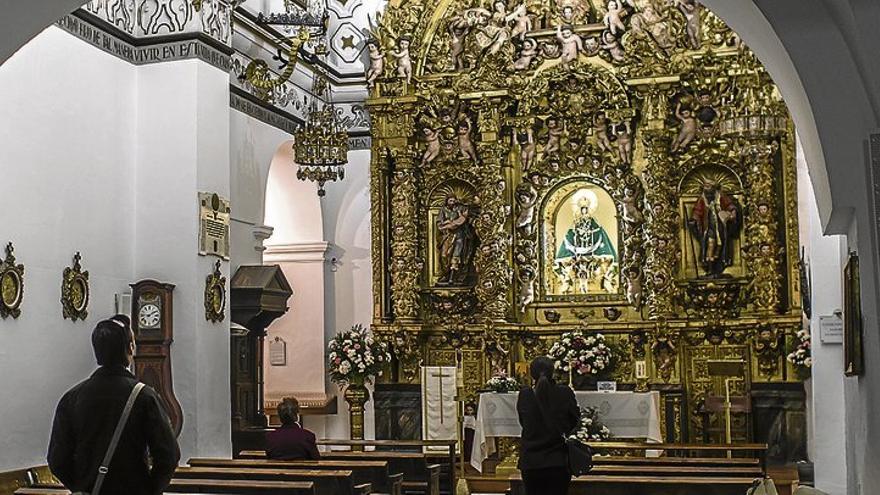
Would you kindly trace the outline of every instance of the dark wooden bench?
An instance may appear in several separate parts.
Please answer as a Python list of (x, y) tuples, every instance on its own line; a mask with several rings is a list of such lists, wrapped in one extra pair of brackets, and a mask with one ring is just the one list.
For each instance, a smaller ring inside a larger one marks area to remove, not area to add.
[(371, 483), (355, 484), (352, 470), (322, 470), (300, 469), (265, 469), (221, 467), (179, 467), (173, 476), (177, 479), (230, 479), (268, 481), (312, 481), (314, 485), (316, 495), (368, 495), (373, 493)]
[[(402, 488), (404, 493), (421, 493), (427, 495), (437, 495), (441, 492), (440, 477), (442, 466), (438, 464), (429, 464), (427, 454), (416, 452), (378, 451), (332, 451), (322, 453), (322, 460), (331, 461), (387, 461), (392, 472), (398, 472), (403, 474)], [(265, 451), (243, 451), (238, 455), (242, 459), (266, 459)], [(454, 467), (450, 465), (450, 470), (454, 471)], [(452, 493), (450, 488), (447, 493)]]
[(178, 479), (174, 478), (164, 493), (199, 493), (249, 495), (316, 495), (314, 483), (309, 481), (266, 481), (222, 479)]
[(700, 466), (708, 467), (721, 466), (760, 467), (760, 460), (756, 458), (737, 458), (715, 457), (637, 457), (612, 456), (596, 455), (593, 459), (594, 465), (601, 465), (605, 464), (618, 465), (677, 465)]
[[(199, 493), (248, 495), (316, 495), (313, 482), (295, 481), (265, 481), (243, 480), (203, 479), (174, 479), (164, 493), (185, 493), (190, 494)], [(70, 495), (69, 491), (61, 487), (34, 486), (22, 488), (15, 491), (15, 495)]]
[(325, 470), (351, 470), (355, 484), (370, 483), (373, 489), (378, 492), (399, 495), (403, 493), (402, 489), (403, 473), (390, 474), (387, 461), (318, 460), (300, 461), (282, 461), (251, 459), (194, 458), (188, 461), (190, 467), (220, 467), (266, 469), (302, 469)]
[[(661, 477), (624, 475), (612, 476), (590, 474), (573, 479), (569, 489), (568, 495), (729, 495), (743, 495), (752, 484), (753, 480), (747, 477), (711, 477), (665, 476)], [(514, 475), (510, 477), (511, 495), (526, 495), (525, 488), (520, 475)]]
[(377, 451), (419, 452), (424, 454), (427, 464), (440, 464), (440, 487), (441, 493), (450, 494), (454, 492), (457, 480), (456, 463), (456, 452), (457, 442), (453, 440), (358, 440), (336, 439), (323, 439), (316, 442), (320, 445), (332, 448), (343, 447), (353, 450), (373, 447)]
[(760, 443), (744, 444), (681, 444), (630, 442), (594, 442), (589, 444), (598, 454), (609, 451), (662, 451), (667, 455), (672, 457), (685, 458), (695, 457), (706, 458), (710, 456), (730, 454), (734, 458), (758, 459), (762, 472), (766, 472), (766, 452), (768, 448), (767, 444)]

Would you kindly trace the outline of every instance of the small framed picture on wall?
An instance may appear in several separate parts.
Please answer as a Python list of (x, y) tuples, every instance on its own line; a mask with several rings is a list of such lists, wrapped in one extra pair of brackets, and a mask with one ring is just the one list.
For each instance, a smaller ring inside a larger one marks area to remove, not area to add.
[(861, 376), (864, 368), (863, 343), (863, 323), (861, 307), (859, 265), (858, 255), (853, 252), (849, 256), (844, 272), (844, 336), (845, 372), (846, 376)]

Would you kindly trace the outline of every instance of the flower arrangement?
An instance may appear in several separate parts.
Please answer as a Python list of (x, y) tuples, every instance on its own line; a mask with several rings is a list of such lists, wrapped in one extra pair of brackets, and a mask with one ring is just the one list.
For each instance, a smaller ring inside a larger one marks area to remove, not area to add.
[(796, 333), (797, 344), (794, 351), (787, 355), (787, 360), (796, 366), (799, 374), (807, 376), (812, 365), (811, 348), (811, 336), (808, 330), (802, 329)]
[(554, 362), (555, 369), (559, 372), (567, 374), (571, 372), (580, 375), (599, 375), (610, 370), (614, 357), (613, 351), (602, 334), (586, 336), (580, 331), (563, 333), (560, 340), (553, 344), (548, 355)]
[(578, 440), (584, 443), (606, 441), (612, 437), (611, 431), (604, 425), (600, 422), (597, 409), (592, 407), (581, 408), (581, 415), (580, 424), (574, 435)]
[(339, 384), (362, 384), (376, 376), (381, 376), (382, 368), (390, 361), (391, 356), (385, 343), (374, 340), (366, 328), (359, 324), (354, 326), (349, 330), (336, 335), (328, 344), (329, 355), (328, 360), (330, 376), (332, 381)]
[(519, 391), (520, 386), (516, 379), (508, 376), (504, 371), (491, 377), (487, 382), (485, 386), (487, 390), (494, 392), (503, 393)]

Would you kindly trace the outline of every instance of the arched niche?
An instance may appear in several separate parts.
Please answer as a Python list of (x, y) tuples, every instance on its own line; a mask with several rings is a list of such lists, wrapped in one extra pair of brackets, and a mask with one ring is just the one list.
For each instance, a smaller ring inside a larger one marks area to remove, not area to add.
[(541, 294), (548, 300), (584, 299), (611, 300), (621, 298), (621, 285), (620, 268), (623, 246), (618, 218), (618, 208), (610, 193), (599, 185), (587, 179), (573, 179), (558, 186), (547, 195), (541, 210)]
[(742, 253), (743, 223), (744, 219), (743, 208), (745, 201), (743, 184), (739, 176), (728, 166), (717, 164), (704, 164), (695, 167), (683, 177), (679, 184), (679, 212), (684, 221), (680, 231), (682, 251), (680, 270), (680, 278), (690, 279), (711, 277), (701, 265), (701, 240), (694, 232), (693, 222), (695, 218), (695, 208), (699, 203), (706, 204), (707, 200), (704, 195), (710, 188), (717, 187), (716, 193), (727, 205), (731, 205), (737, 211), (737, 217), (728, 229), (731, 239), (729, 248), (731, 253), (731, 265), (724, 269), (723, 276), (742, 277), (746, 275), (747, 269)]
[(315, 183), (299, 180), (296, 176), (297, 167), (293, 160), (292, 139), (283, 143), (277, 148), (270, 165), (266, 187), (264, 224), (274, 228), (272, 236), (266, 245), (281, 245), (311, 241), (320, 241), (324, 239), (322, 210)]
[(437, 185), (431, 192), (429, 196), (427, 211), (428, 244), (427, 249), (428, 257), (427, 272), (429, 287), (465, 287), (474, 285), (476, 277), (474, 265), (474, 258), (479, 241), (474, 228), (474, 223), (478, 208), (477, 192), (475, 187), (466, 181), (458, 179), (451, 179)]

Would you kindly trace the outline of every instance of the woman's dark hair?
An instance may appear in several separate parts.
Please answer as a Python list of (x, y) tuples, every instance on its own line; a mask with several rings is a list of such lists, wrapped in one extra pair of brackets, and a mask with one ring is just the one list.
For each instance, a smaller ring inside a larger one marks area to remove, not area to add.
[(552, 360), (545, 356), (540, 356), (531, 361), (530, 368), (530, 374), (534, 383), (535, 394), (539, 401), (545, 403), (549, 402), (550, 398), (550, 392), (555, 383), (553, 378), (554, 368), (554, 364)]
[(278, 415), (282, 425), (289, 426), (298, 420), (300, 407), (297, 399), (292, 397), (288, 398), (284, 398), (278, 406), (277, 409)]
[(98, 323), (92, 333), (91, 339), (97, 363), (101, 366), (128, 366), (129, 347), (131, 340), (130, 319), (123, 315), (117, 315), (110, 319), (104, 320)]

